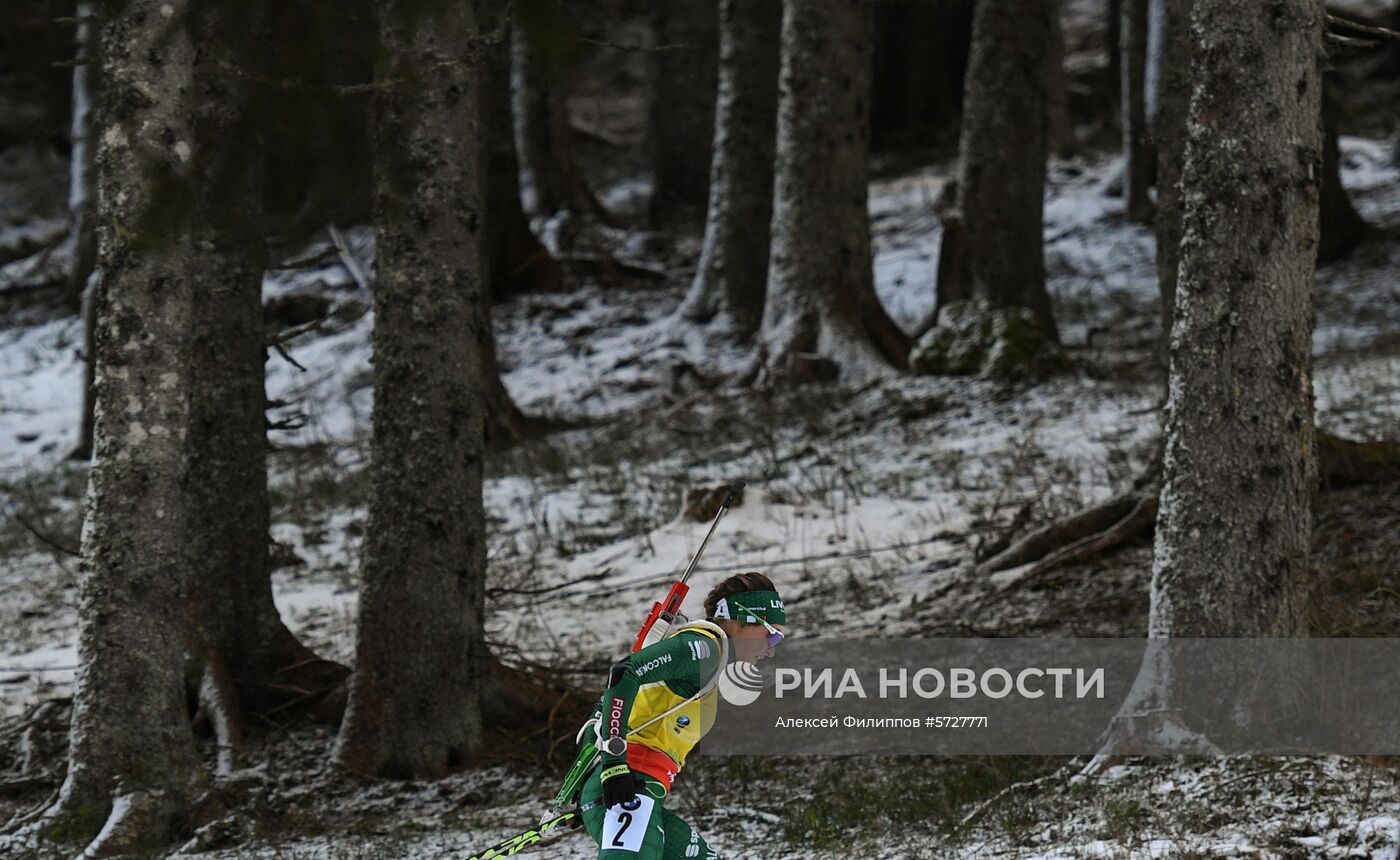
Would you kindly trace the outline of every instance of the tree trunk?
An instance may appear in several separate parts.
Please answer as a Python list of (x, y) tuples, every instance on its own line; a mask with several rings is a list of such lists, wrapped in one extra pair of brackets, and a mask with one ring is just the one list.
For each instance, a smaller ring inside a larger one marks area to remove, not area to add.
[(1127, 0), (1107, 0), (1105, 11), (1105, 49), (1107, 61), (1107, 76), (1109, 81), (1117, 82), (1121, 80), (1122, 40), (1121, 26), (1122, 22), (1122, 7)]
[(686, 319), (705, 323), (720, 313), (736, 331), (749, 336), (761, 322), (768, 262), (776, 130), (778, 68), (782, 10), (781, 0), (720, 0), (721, 48), (713, 163), (711, 169), (709, 208), (699, 266), (680, 313)]
[(1354, 207), (1341, 181), (1337, 123), (1338, 105), (1330, 93), (1324, 92), (1323, 106), (1324, 142), (1320, 206), (1320, 240), (1317, 259), (1319, 265), (1342, 260), (1365, 241), (1371, 229)]
[(518, 27), (511, 41), (511, 104), (515, 144), (519, 162), (518, 181), (523, 185), (525, 210), (532, 217), (549, 217), (563, 211), (607, 220), (608, 216), (592, 193), (573, 155), (568, 107), (565, 98), (565, 68), (571, 57), (574, 37), (563, 17), (563, 9), (551, 4), (544, 7), (549, 17), (543, 21), (526, 18), (539, 26), (532, 28)]
[[(480, 126), (485, 136), (484, 222), (482, 229), (481, 263), (488, 294), (495, 302), (523, 292), (561, 289), (564, 285), (565, 272), (532, 231), (522, 207), (518, 164), (512, 127), (500, 120), (511, 112), (511, 42), (503, 41), (489, 46), (481, 70), (483, 75)], [(486, 392), (485, 441), (492, 448), (504, 446), (551, 429), (549, 422), (523, 414), (501, 381), (494, 333), (488, 320), (477, 332)], [(483, 32), (507, 31), (509, 40), (524, 40), (518, 29), (512, 33), (504, 17), (510, 10), (505, 0), (482, 0), (477, 7), (480, 16), (479, 29)]]
[(1047, 123), (1048, 145), (1051, 152), (1062, 158), (1070, 158), (1079, 150), (1070, 107), (1068, 77), (1064, 65), (1066, 48), (1060, 17), (1062, 3), (1057, 0), (1045, 0), (1053, 6), (1049, 20), (1051, 28), (1045, 59), (1046, 68), (1044, 74), (1047, 105)]
[(655, 227), (670, 227), (698, 223), (706, 212), (714, 132), (719, 36), (717, 0), (669, 0), (653, 5), (652, 22), (655, 44), (651, 54), (652, 96), (648, 115), (653, 184), (648, 216)]
[[(532, 232), (521, 202), (520, 169), (512, 127), (501, 118), (511, 116), (511, 43), (525, 39), (517, 31), (498, 44), (490, 46), (483, 68), (482, 129), (486, 136), (485, 197), (484, 249), (490, 297), (499, 301), (523, 292), (551, 290), (563, 287), (563, 270)], [(508, 26), (501, 21), (484, 30)], [(491, 8), (492, 19), (499, 18), (499, 11)]]
[(371, 192), (367, 94), (362, 88), (372, 80), (374, 56), (367, 46), (373, 42), (372, 8), (375, 0), (340, 0), (334, 3), (296, 0), (266, 4), (268, 36), (259, 63), (271, 80), (295, 81), (295, 87), (281, 88), (259, 108), (266, 128), (276, 129), (275, 145), (266, 147), (264, 158), (267, 179), (263, 209), (266, 221), (265, 233), (279, 238), (284, 245), (308, 240), (328, 224), (361, 224), (370, 220)]
[(1241, 6), (1236, 0), (1195, 0), (1193, 85), (1183, 189), (1186, 207), (1167, 408), (1164, 485), (1156, 534), (1151, 625), (1153, 636), (1297, 636), (1304, 628), (1307, 600), (1311, 493), (1316, 480), (1311, 379), (1311, 294), (1318, 233), (1317, 197), (1323, 146), (1320, 117), (1323, 10), (1320, 0), (1294, 0)]
[(875, 34), (872, 99), (872, 149), (954, 142), (962, 101), (964, 78), (970, 47), (973, 4), (970, 0), (883, 0), (874, 4)]
[(1191, 96), (1191, 41), (1190, 24), (1193, 0), (1153, 0), (1155, 7), (1152, 21), (1159, 31), (1153, 33), (1152, 40), (1157, 45), (1155, 113), (1153, 119), (1157, 161), (1157, 208), (1154, 224), (1156, 236), (1156, 256), (1162, 312), (1162, 352), (1165, 357), (1170, 342), (1182, 233), (1182, 191), (1180, 183), (1185, 154), (1188, 110)]
[(485, 550), (482, 496), (483, 370), (478, 338), (488, 316), (480, 252), (482, 142), (480, 134), (481, 67), (479, 35), (471, 4), (426, 4), (410, 0), (384, 0), (379, 9), (381, 70), (386, 81), (419, 81), (415, 87), (388, 87), (377, 93), (374, 114), (378, 248), (374, 343), (375, 397), (372, 444), (372, 490), (364, 554), (356, 665), (334, 758), (339, 766), (354, 772), (400, 778), (437, 778), (479, 751), (482, 735), (480, 687), (485, 648), (482, 626)]
[(75, 29), (75, 65), (73, 70), (69, 202), (71, 224), (70, 232), (74, 247), (74, 262), (69, 274), (65, 302), (71, 312), (80, 312), (83, 296), (96, 263), (96, 236), (93, 221), (93, 130), (92, 109), (96, 69), (93, 63), (92, 46), (94, 27), (90, 19), (94, 8), (92, 2), (80, 2), (76, 4), (77, 23)]
[(85, 461), (91, 457), (93, 441), (94, 400), (92, 388), (94, 375), (93, 334), (95, 300), (90, 294), (97, 287), (93, 274), (96, 266), (97, 242), (93, 210), (96, 203), (93, 124), (93, 114), (97, 68), (93, 54), (96, 26), (90, 21), (94, 8), (93, 3), (83, 0), (76, 4), (75, 61), (73, 75), (69, 202), (74, 259), (69, 275), (66, 302), (69, 308), (82, 314), (84, 333), (84, 373), (82, 407), (78, 442), (68, 458)]
[(1124, 162), (1123, 194), (1128, 221), (1143, 224), (1152, 218), (1152, 202), (1148, 192), (1152, 182), (1152, 160), (1147, 121), (1145, 76), (1148, 42), (1148, 0), (1122, 0), (1120, 85), (1122, 142)]
[(196, 12), (187, 0), (133, 0), (101, 20), (96, 52), (104, 83), (101, 134), (96, 160), (101, 206), (98, 260), (104, 283), (97, 295), (95, 463), (91, 474), (84, 531), (80, 647), (82, 667), (75, 692), (68, 775), (58, 802), (49, 812), (50, 832), (99, 837), (89, 849), (96, 854), (142, 850), (163, 844), (187, 809), (202, 773), (188, 724), (181, 670), (185, 641), (185, 594), (189, 585), (185, 539), (191, 479), (188, 456), (193, 368), (187, 358), (198, 286), (221, 263), (228, 244), (201, 204), (225, 167), (246, 155), (227, 146), (222, 134), (235, 110), (215, 62), (196, 63), (197, 49), (224, 61), (230, 44), (250, 36), (246, 15), (223, 15), (229, 3)]
[[(1311, 378), (1312, 283), (1318, 236), (1317, 198), (1322, 164), (1321, 101), (1324, 13), (1322, 0), (1294, 0), (1242, 5), (1236, 0), (1194, 0), (1191, 26), (1193, 53), (1187, 148), (1181, 184), (1185, 210), (1173, 332), (1162, 485), (1156, 527), (1147, 652), (1102, 750), (1085, 770), (1097, 773), (1119, 752), (1210, 752), (1214, 746), (1179, 713), (1181, 689), (1198, 682), (1174, 664), (1169, 639), (1306, 635), (1312, 494), (1317, 480)], [(1241, 676), (1229, 696), (1235, 719), (1247, 712), (1250, 689), (1259, 679)]]
[(84, 370), (81, 413), (78, 443), (69, 455), (70, 460), (87, 460), (92, 456), (96, 401), (94, 388), (95, 378), (95, 344), (97, 319), (96, 315), (101, 287), (101, 273), (95, 271), (83, 296), (81, 313), (84, 336)]
[[(205, 677), (200, 686), (201, 711), (219, 734), (222, 767), (233, 767), (245, 715), (277, 711), (286, 715), (288, 705), (310, 706), (345, 680), (345, 668), (319, 659), (285, 627), (273, 602), (269, 548), (270, 514), (267, 487), (267, 448), (262, 284), (266, 263), (263, 208), (264, 171), (255, 119), (258, 94), (237, 78), (210, 84), (212, 94), (235, 100), (232, 107), (207, 119), (202, 133), (219, 144), (203, 158), (204, 171), (193, 204), (198, 223), (208, 225), (209, 237), (199, 241), (199, 295), (190, 317), (191, 335), (186, 362), (191, 375), (186, 538), (191, 582), (190, 591), (191, 649)], [(226, 64), (254, 72), (260, 68), (260, 51), (235, 41), (224, 49)]]
[(768, 295), (752, 371), (766, 378), (789, 377), (798, 380), (869, 377), (891, 367), (907, 368), (908, 338), (889, 318), (874, 291), (867, 205), (871, 20), (867, 0), (787, 0), (784, 7), (775, 189)]
[(955, 211), (949, 215), (941, 252), (960, 264), (941, 267), (935, 295), (938, 310), (955, 301), (982, 298), (996, 306), (1031, 309), (1048, 338), (1059, 340), (1045, 283), (1042, 221), (1046, 164), (1046, 99), (1042, 75), (1053, 24), (1054, 4), (1038, 3), (1023, 5), (987, 2), (976, 4), (973, 51), (969, 66), (960, 147)]

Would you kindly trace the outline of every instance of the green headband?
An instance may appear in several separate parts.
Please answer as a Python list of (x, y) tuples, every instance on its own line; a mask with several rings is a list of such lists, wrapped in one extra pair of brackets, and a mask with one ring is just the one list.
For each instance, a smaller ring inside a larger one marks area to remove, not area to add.
[(770, 624), (786, 624), (785, 605), (775, 590), (743, 592), (719, 599), (716, 604), (714, 618), (730, 619), (753, 623), (760, 623), (760, 619)]

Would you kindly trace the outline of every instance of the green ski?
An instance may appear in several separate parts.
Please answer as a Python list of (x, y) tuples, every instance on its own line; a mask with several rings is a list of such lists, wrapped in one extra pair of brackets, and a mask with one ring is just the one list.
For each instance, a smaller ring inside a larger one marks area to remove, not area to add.
[(580, 826), (582, 822), (576, 811), (571, 810), (546, 821), (515, 836), (502, 841), (478, 854), (474, 854), (469, 860), (494, 860), (494, 858), (507, 857), (546, 841), (553, 841), (554, 837), (569, 833)]

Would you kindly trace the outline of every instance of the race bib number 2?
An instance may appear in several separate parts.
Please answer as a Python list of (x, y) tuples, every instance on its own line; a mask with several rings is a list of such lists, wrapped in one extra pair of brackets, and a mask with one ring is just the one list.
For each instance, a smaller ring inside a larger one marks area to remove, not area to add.
[(654, 809), (655, 799), (641, 792), (633, 801), (609, 807), (606, 812), (601, 843), (602, 849), (635, 852), (640, 850)]

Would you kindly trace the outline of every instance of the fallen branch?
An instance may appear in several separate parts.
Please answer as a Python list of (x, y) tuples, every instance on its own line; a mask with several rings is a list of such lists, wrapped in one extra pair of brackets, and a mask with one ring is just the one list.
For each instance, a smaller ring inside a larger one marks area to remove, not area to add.
[(1012, 784), (1004, 788), (991, 798), (981, 804), (961, 819), (955, 829), (961, 831), (982, 818), (989, 810), (1006, 797), (1019, 791), (1038, 788), (1047, 783), (1061, 778), (1069, 767), (1063, 766), (1052, 773), (1032, 780)]
[(630, 275), (653, 280), (666, 280), (667, 274), (664, 270), (625, 260), (609, 255), (577, 254), (559, 257), (559, 262), (570, 268), (576, 269), (586, 276), (591, 275), (597, 277), (616, 277), (620, 275)]
[(267, 346), (274, 346), (278, 344), (284, 344), (304, 334), (315, 331), (319, 331), (320, 327), (330, 318), (332, 314), (325, 314), (319, 318), (306, 323), (289, 328), (270, 337)]
[[(1161, 482), (1161, 448), (1150, 465), (1134, 482), (1133, 489), (1102, 503), (1040, 528), (999, 554), (977, 566), (976, 571), (983, 575), (1035, 563), (1033, 567), (1019, 574), (1007, 587), (1012, 587), (1033, 575), (1060, 564), (1083, 560), (1121, 545), (1140, 533), (1154, 527)], [(1360, 484), (1381, 484), (1400, 481), (1400, 441), (1354, 441), (1319, 431), (1316, 440), (1319, 490), (1331, 490)]]
[(53, 550), (72, 557), (81, 557), (80, 549), (67, 545), (58, 539), (47, 534), (42, 531), (17, 510), (11, 502), (6, 505), (6, 514), (12, 518), (28, 531), (36, 539)]
[(1137, 508), (1141, 499), (1142, 491), (1134, 490), (1115, 496), (1107, 501), (1037, 529), (1014, 543), (1008, 548), (978, 565), (977, 570), (984, 575), (1041, 560), (1066, 547), (1081, 543), (1086, 539), (1100, 535), (1125, 519)]
[(487, 589), (486, 594), (487, 598), (496, 598), (504, 595), (515, 596), (535, 596), (556, 591), (579, 584), (603, 580), (613, 573), (614, 569), (610, 567), (603, 570), (588, 574), (552, 585), (526, 589), (497, 587)]
[(1362, 33), (1378, 38), (1394, 41), (1400, 41), (1400, 31), (1354, 21), (1330, 12), (1326, 16), (1328, 26), (1335, 26), (1355, 32)]
[(1107, 529), (1074, 542), (1051, 553), (1032, 565), (1003, 590), (1009, 590), (1059, 565), (1087, 559), (1126, 543), (1138, 535), (1154, 526), (1158, 507), (1158, 496), (1154, 493), (1141, 495), (1130, 512)]
[(629, 142), (601, 129), (584, 123), (576, 119), (570, 119), (570, 130), (582, 137), (594, 140), (606, 145), (619, 148), (628, 146)]
[(994, 557), (1006, 551), (1010, 546), (1015, 536), (1023, 530), (1029, 522), (1036, 506), (1044, 495), (1043, 492), (1021, 505), (1008, 527), (992, 540), (988, 541), (984, 547), (980, 537), (973, 553), (974, 558), (983, 559)]
[[(280, 728), (285, 727), (271, 719), (272, 715), (277, 714), (292, 708), (304, 705), (309, 705), (333, 692), (338, 684), (324, 689), (305, 691), (300, 695), (263, 712), (254, 715)], [(287, 686), (271, 685), (287, 691), (297, 689)]]
[(347, 240), (339, 228), (332, 224), (328, 227), (331, 238), (338, 252), (343, 265), (361, 290), (369, 291), (369, 280), (367, 274), (351, 252)]
[(1364, 49), (1371, 49), (1379, 46), (1381, 43), (1371, 39), (1366, 39), (1346, 36), (1330, 31), (1326, 35), (1326, 40), (1331, 43), (1342, 47)]
[(301, 372), (307, 372), (307, 368), (294, 359), (282, 343), (278, 341), (274, 341), (271, 345), (282, 358)]

